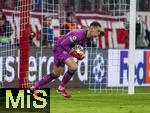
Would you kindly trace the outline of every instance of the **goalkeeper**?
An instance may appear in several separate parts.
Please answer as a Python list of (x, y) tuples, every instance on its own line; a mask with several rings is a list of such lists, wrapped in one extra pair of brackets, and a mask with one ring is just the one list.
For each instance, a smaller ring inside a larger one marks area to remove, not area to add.
[[(34, 86), (30, 88), (32, 91), (45, 85), (53, 80), (57, 78), (64, 73), (64, 65), (66, 64), (68, 67), (68, 69), (66, 73), (65, 73), (61, 82), (59, 85), (57, 92), (67, 98), (71, 98), (71, 95), (66, 91), (65, 86), (69, 81), (77, 70), (77, 65), (73, 58), (74, 57), (78, 59), (78, 60), (82, 60), (84, 57), (84, 52), (81, 46), (79, 46), (79, 45), (83, 45), (85, 42), (89, 41), (93, 38), (101, 37), (99, 36), (103, 34), (103, 33), (101, 29), (101, 25), (96, 21), (95, 21), (90, 24), (89, 29), (80, 29), (74, 30), (59, 38), (55, 44), (53, 51), (54, 61), (53, 69), (51, 73), (47, 75), (46, 75), (38, 82), (36, 82)], [(79, 44), (77, 45), (75, 44)]]

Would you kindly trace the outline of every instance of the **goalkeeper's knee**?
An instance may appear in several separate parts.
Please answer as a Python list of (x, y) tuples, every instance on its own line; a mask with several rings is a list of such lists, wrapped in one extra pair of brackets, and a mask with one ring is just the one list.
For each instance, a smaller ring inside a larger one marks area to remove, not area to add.
[(72, 72), (76, 72), (77, 70), (77, 65), (73, 65), (69, 67), (69, 71)]

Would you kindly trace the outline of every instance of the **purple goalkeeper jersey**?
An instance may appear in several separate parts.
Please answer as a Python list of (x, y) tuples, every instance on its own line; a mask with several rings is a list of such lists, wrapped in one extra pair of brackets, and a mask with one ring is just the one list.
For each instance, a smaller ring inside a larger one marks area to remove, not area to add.
[(85, 29), (77, 29), (79, 30), (74, 30), (63, 36), (55, 42), (55, 45), (53, 50), (54, 60), (54, 64), (58, 65), (59, 66), (64, 66), (65, 64), (66, 58), (67, 60), (70, 56), (71, 57), (69, 53), (72, 47), (76, 44), (83, 45), (86, 41), (90, 41), (91, 40), (86, 37), (87, 33), (87, 30)]
[(87, 40), (88, 42), (87, 36), (86, 38), (87, 32), (87, 30), (85, 29), (76, 29), (78, 30), (74, 30), (63, 36), (59, 39), (57, 41), (55, 45), (58, 46), (59, 46), (65, 50), (65, 51), (69, 52), (74, 45), (76, 44), (83, 45)]

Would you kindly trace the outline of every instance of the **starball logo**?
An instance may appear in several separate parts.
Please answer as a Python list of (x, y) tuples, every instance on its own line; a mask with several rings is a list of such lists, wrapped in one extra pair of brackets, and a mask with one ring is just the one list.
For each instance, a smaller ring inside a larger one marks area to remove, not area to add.
[(32, 95), (34, 94), (29, 93), (29, 90), (25, 89), (17, 89), (11, 88), (13, 89), (2, 89), (1, 94), (2, 92), (3, 98), (4, 99), (5, 97), (5, 107), (4, 107), (6, 111), (8, 110), (13, 112), (17, 111), (16, 110), (20, 112), (31, 111), (38, 112), (42, 111), (42, 112), (44, 111), (49, 112), (50, 110), (50, 89), (44, 89), (36, 90), (36, 91), (38, 94), (38, 96)]

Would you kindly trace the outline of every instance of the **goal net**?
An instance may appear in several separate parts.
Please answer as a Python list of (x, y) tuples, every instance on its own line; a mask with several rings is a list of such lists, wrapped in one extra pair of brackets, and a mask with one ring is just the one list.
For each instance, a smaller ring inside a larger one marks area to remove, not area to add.
[(0, 40), (0, 62), (1, 60), (0, 69), (0, 86), (3, 87), (23, 87), (21, 88), (31, 87), (35, 82), (40, 80), (41, 79), (43, 74), (47, 74), (46, 73), (42, 71), (47, 71), (48, 74), (52, 70), (48, 68), (44, 65), (44, 62), (48, 62), (48, 65), (51, 65), (51, 59), (53, 62), (53, 58), (50, 58), (49, 62), (47, 59), (44, 55), (48, 53), (43, 52), (43, 48), (47, 51), (52, 49), (54, 45), (54, 41), (60, 36), (61, 27), (65, 21), (65, 17), (63, 17), (67, 14), (61, 9), (60, 4), (58, 4), (58, 0), (42, 0), (44, 1), (36, 0), (18, 0), (20, 1), (14, 0), (15, 1), (7, 0), (1, 0), (2, 4), (0, 4), (4, 18), (4, 23), (8, 22), (7, 26), (6, 26), (1, 30), (2, 34), (3, 34), (1, 39)]
[[(131, 8), (130, 0), (60, 0), (26, 0), (14, 1), (16, 2), (11, 1), (14, 6), (9, 6), (4, 2), (10, 0), (2, 0), (4, 4), (2, 4), (4, 13), (6, 13), (7, 17), (11, 24), (8, 26), (12, 25), (13, 33), (11, 34), (11, 38), (6, 40), (6, 44), (4, 43), (1, 47), (1, 54), (0, 59), (2, 63), (0, 65), (1, 73), (0, 79), (1, 87), (8, 86), (13, 86), (14, 82), (10, 82), (15, 79), (13, 77), (19, 78), (19, 82), (16, 78), (15, 83), (21, 87), (29, 87), (42, 78), (42, 75), (50, 73), (52, 69), (53, 59), (52, 54), (52, 50), (54, 43), (60, 36), (65, 34), (72, 30), (81, 28), (82, 29), (87, 29), (92, 21), (96, 20), (101, 24), (104, 31), (104, 36), (98, 37), (100, 38), (84, 45), (86, 53), (85, 59), (81, 61), (77, 61), (78, 65), (78, 71), (75, 75), (71, 80), (69, 86), (74, 87), (87, 87), (91, 90), (98, 91), (110, 94), (111, 93), (126, 93), (130, 90), (133, 94), (134, 84), (133, 82), (135, 77), (135, 85), (140, 86), (148, 86), (149, 81), (148, 72), (148, 63), (144, 59), (149, 57), (149, 52), (142, 50), (135, 51), (135, 42), (134, 38), (129, 42), (130, 37), (134, 37), (134, 28), (129, 29), (129, 27), (135, 26), (135, 12), (132, 12), (133, 16), (130, 18)], [(144, 18), (148, 24), (149, 20), (149, 16), (147, 16), (147, 13), (140, 13), (138, 24), (142, 24)], [(63, 77), (61, 76), (58, 81), (54, 81), (52, 87), (55, 86), (56, 88), (61, 79)], [(136, 48), (143, 48), (143, 46), (136, 44)], [(11, 33), (11, 28), (8, 27), (7, 33)], [(129, 32), (133, 32), (133, 34), (129, 37)], [(148, 38), (142, 43), (148, 42)], [(137, 56), (133, 58), (133, 53)], [(11, 40), (8, 44), (7, 40)], [(149, 42), (144, 47), (148, 46)], [(135, 70), (133, 64), (135, 64)], [(71, 24), (69, 23), (71, 20)], [(147, 69), (147, 71), (143, 70)], [(133, 18), (132, 20), (129, 19)], [(19, 56), (15, 57), (12, 56)]]
[(102, 25), (104, 29), (105, 33), (104, 37), (101, 37), (100, 42), (98, 46), (101, 48), (108, 48), (102, 50), (95, 48), (89, 46), (89, 66), (88, 71), (89, 69), (88, 81), (84, 82), (89, 85), (89, 89), (96, 91), (100, 91), (100, 92), (109, 94), (120, 93), (124, 93), (133, 94), (142, 91), (146, 94), (149, 84), (149, 77), (147, 65), (149, 58), (149, 52), (145, 49), (149, 48), (148, 44), (149, 42), (146, 37), (148, 37), (149, 32), (148, 23), (149, 17), (145, 11), (145, 13), (141, 12), (136, 13), (136, 4), (140, 3), (139, 1), (125, 0), (108, 0), (106, 1), (102, 0), (101, 3), (104, 9), (103, 13), (98, 15), (98, 20)]
[[(90, 90), (98, 91), (102, 93), (112, 94), (115, 93), (127, 93), (128, 89), (127, 76), (124, 76), (122, 72), (121, 65), (122, 67), (121, 61), (123, 60), (121, 56), (123, 54), (127, 52), (128, 50), (128, 43), (129, 17), (129, 11), (130, 5), (128, 0), (121, 0), (115, 1), (117, 0), (112, 0), (104, 1), (106, 0), (101, 0), (100, 2), (102, 9), (96, 14), (97, 18), (94, 18), (101, 23), (105, 33), (104, 36), (100, 37), (99, 43), (98, 43), (96, 47), (92, 47), (92, 44), (90, 47), (86, 47), (89, 53), (89, 61), (88, 72), (89, 70), (88, 80), (84, 83), (88, 85), (88, 86)], [(127, 63), (128, 59), (124, 59), (126, 60)], [(125, 84), (123, 83), (126, 82)]]
[[(10, 87), (16, 84), (15, 86), (18, 87), (26, 87), (28, 72), (28, 68), (29, 50), (29, 36), (30, 30), (29, 26), (30, 6), (30, 0), (23, 0), (10, 2), (15, 6), (10, 8), (12, 8), (11, 12), (10, 12), (6, 9), (4, 9), (7, 3), (6, 3), (7, 1), (2, 0), (2, 4), (1, 5), (2, 9), (2, 13), (1, 32), (1, 43), (0, 47), (1, 51), (0, 50), (1, 64), (1, 87)], [(12, 83), (11, 82), (15, 79), (16, 79), (17, 80)], [(9, 13), (9, 16), (6, 16), (6, 13)], [(14, 56), (19, 56), (15, 58), (17, 59), (14, 59)], [(19, 64), (20, 68), (16, 68)], [(17, 77), (16, 75), (21, 75), (19, 76)], [(17, 79), (18, 77), (19, 77), (19, 80)], [(10, 6), (11, 4), (8, 3)]]

